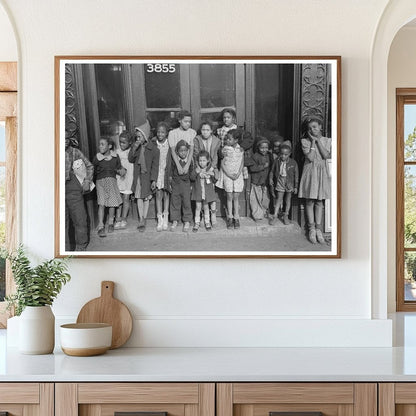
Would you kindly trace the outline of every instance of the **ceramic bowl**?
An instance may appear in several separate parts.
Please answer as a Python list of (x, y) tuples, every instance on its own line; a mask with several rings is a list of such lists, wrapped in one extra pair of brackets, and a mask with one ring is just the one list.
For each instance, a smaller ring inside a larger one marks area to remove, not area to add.
[(105, 323), (72, 323), (70, 324), (61, 325), (60, 330), (60, 334), (61, 348), (65, 354), (73, 356), (90, 356), (103, 354), (110, 348), (112, 339), (112, 326)]

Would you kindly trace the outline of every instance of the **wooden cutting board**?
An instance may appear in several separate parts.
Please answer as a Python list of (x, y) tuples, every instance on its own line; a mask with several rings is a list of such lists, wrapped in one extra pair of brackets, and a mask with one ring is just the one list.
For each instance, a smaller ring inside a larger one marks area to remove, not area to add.
[(123, 345), (130, 337), (132, 330), (132, 317), (127, 307), (120, 301), (113, 297), (113, 293), (115, 284), (111, 281), (103, 281), (101, 284), (101, 296), (90, 301), (83, 306), (78, 315), (77, 319), (77, 323), (107, 323), (112, 325), (112, 340), (111, 349), (117, 348)]

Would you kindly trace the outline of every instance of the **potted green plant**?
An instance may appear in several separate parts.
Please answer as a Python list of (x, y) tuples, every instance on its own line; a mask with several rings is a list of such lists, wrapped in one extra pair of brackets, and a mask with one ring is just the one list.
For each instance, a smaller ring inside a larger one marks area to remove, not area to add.
[(23, 246), (19, 246), (15, 251), (2, 253), (10, 262), (11, 268), (16, 286), (16, 292), (5, 297), (9, 310), (13, 310), (15, 315), (19, 316), (19, 351), (27, 354), (44, 354), (51, 353), (54, 348), (54, 341), (55, 319), (51, 307), (53, 302), (63, 287), (70, 279), (68, 269), (67, 258), (46, 260), (36, 266), (32, 266)]

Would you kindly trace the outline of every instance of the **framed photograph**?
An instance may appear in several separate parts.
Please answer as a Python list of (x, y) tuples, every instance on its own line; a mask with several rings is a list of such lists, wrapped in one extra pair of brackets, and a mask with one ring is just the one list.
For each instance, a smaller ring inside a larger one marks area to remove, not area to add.
[(257, 56), (239, 57), (173, 56), (154, 57), (56, 56), (55, 61), (55, 111), (56, 157), (55, 240), (56, 256), (101, 257), (177, 257), (339, 258), (341, 253), (341, 58), (336, 56), (291, 57)]

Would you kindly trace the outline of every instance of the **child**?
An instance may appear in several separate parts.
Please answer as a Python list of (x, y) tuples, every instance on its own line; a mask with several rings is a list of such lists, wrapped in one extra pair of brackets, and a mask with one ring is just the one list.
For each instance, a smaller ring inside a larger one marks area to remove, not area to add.
[(219, 118), (222, 123), (221, 127), (217, 129), (217, 135), (221, 142), (221, 146), (224, 146), (224, 142), (228, 132), (231, 130), (233, 130), (237, 129), (236, 118), (236, 111), (230, 108), (226, 108), (222, 110), (222, 111)]
[[(75, 138), (70, 137), (70, 133), (66, 131), (65, 134), (65, 215), (66, 241), (66, 250), (70, 252), (69, 224), (71, 220), (73, 225), (75, 234), (75, 251), (85, 251), (88, 245), (89, 241), (87, 221), (87, 213), (85, 207), (84, 194), (90, 192), (93, 176), (94, 168), (91, 163), (78, 148), (78, 142)], [(74, 170), (74, 164), (79, 163), (80, 160), (85, 167), (86, 175), (82, 182), (76, 177)]]
[[(220, 149), (221, 145), (221, 141), (213, 134), (213, 127), (211, 122), (206, 121), (201, 123), (200, 129), (201, 135), (196, 136), (194, 140), (194, 166), (198, 165), (197, 164), (197, 157), (201, 150), (206, 150), (209, 154), (210, 158), (209, 158), (211, 166), (214, 172), (215, 180), (217, 180), (219, 176), (218, 163), (218, 156)], [(213, 227), (216, 225), (216, 202), (217, 201), (213, 200), (210, 205), (211, 209), (211, 223)]]
[(159, 166), (159, 151), (156, 144), (152, 141), (148, 140), (150, 133), (150, 125), (147, 120), (143, 125), (135, 128), (136, 139), (132, 145), (129, 152), (128, 159), (134, 165), (132, 189), (137, 200), (137, 206), (139, 221), (137, 229), (141, 232), (145, 232), (146, 223), (146, 219), (152, 194), (156, 189), (156, 181), (158, 176)]
[[(196, 135), (196, 131), (191, 128), (192, 116), (190, 112), (186, 111), (180, 111), (178, 115), (179, 127), (170, 131), (168, 137), (169, 146), (171, 150), (173, 160), (180, 175), (189, 173), (189, 168), (192, 161), (193, 150), (194, 144), (194, 139)], [(175, 149), (177, 145), (180, 140), (184, 140), (190, 147), (190, 153), (191, 157), (187, 159), (187, 163), (183, 166), (179, 163), (179, 159)]]
[(156, 135), (157, 139), (156, 143), (159, 150), (159, 161), (158, 174), (156, 182), (156, 201), (157, 221), (158, 219), (156, 230), (159, 232), (163, 230), (166, 231), (168, 227), (169, 204), (170, 198), (168, 174), (172, 160), (171, 152), (167, 138), (168, 137), (169, 127), (167, 123), (163, 122), (158, 122), (156, 130)]
[(268, 216), (268, 211), (270, 202), (268, 194), (268, 188), (270, 166), (271, 164), (270, 159), (271, 157), (269, 153), (269, 141), (265, 138), (261, 137), (257, 139), (256, 145), (257, 149), (255, 153), (247, 160), (245, 164), (248, 168), (251, 176), (250, 204), (252, 217), (255, 221), (259, 221)]
[(179, 166), (183, 168), (187, 165), (190, 167), (187, 173), (180, 173), (176, 163), (171, 162), (171, 171), (169, 176), (172, 188), (171, 203), (171, 217), (172, 221), (171, 231), (175, 230), (181, 218), (181, 214), (182, 212), (183, 228), (183, 232), (188, 232), (190, 227), (190, 222), (192, 218), (191, 201), (191, 190), (190, 175), (189, 171), (192, 171), (192, 154), (190, 151), (190, 145), (184, 140), (180, 140), (177, 144), (175, 150), (178, 160)]
[[(214, 188), (215, 175), (214, 170), (210, 163), (210, 154), (205, 150), (201, 150), (196, 158), (196, 167), (191, 174), (191, 179), (193, 182), (191, 200), (196, 201), (195, 220), (193, 231), (197, 232), (200, 226), (201, 212), (201, 208), (203, 208), (204, 214), (204, 219), (205, 227), (207, 231), (211, 230), (210, 209), (210, 205), (216, 204), (216, 196)], [(211, 212), (213, 213), (212, 218), (215, 218), (215, 207)]]
[(96, 179), (97, 198), (98, 210), (98, 235), (105, 238), (104, 218), (105, 208), (109, 207), (108, 220), (108, 233), (114, 232), (114, 217), (115, 209), (123, 202), (117, 184), (116, 175), (123, 177), (126, 175), (126, 169), (122, 167), (120, 159), (114, 150), (114, 143), (109, 137), (101, 137), (99, 144), (99, 152), (95, 157), (93, 163), (95, 169)]
[(239, 194), (243, 191), (244, 181), (242, 173), (244, 162), (244, 151), (237, 142), (240, 137), (238, 130), (230, 130), (227, 134), (224, 143), (226, 144), (222, 150), (223, 159), (221, 163), (221, 167), (218, 182), (216, 186), (225, 190), (227, 198), (227, 228), (230, 229), (234, 226), (235, 229), (240, 228), (239, 205)]
[(305, 156), (305, 161), (299, 187), (299, 197), (306, 199), (306, 217), (309, 231), (308, 236), (309, 240), (312, 244), (316, 244), (317, 240), (321, 244), (325, 243), (322, 233), (322, 218), (323, 200), (331, 198), (331, 179), (329, 167), (327, 162), (331, 157), (331, 139), (322, 136), (322, 121), (317, 118), (310, 118), (307, 124), (308, 129), (306, 138), (301, 139), (302, 150)]
[[(285, 225), (290, 225), (289, 214), (291, 203), (292, 194), (296, 194), (299, 177), (298, 164), (290, 157), (291, 153), (291, 147), (287, 144), (282, 144), (280, 147), (280, 156), (275, 160), (271, 170), (269, 178), (271, 193), (275, 202), (273, 214), (269, 221), (270, 225), (274, 225), (276, 223), (279, 212), (283, 207), (283, 199), (285, 203), (285, 208), (282, 220)], [(277, 200), (276, 197), (276, 190), (277, 192)]]
[[(218, 137), (219, 137), (223, 146), (225, 145), (224, 140), (228, 132), (232, 130), (237, 130), (239, 133), (239, 139), (238, 143), (245, 152), (245, 158), (248, 159), (252, 154), (252, 148), (254, 141), (250, 133), (237, 126), (236, 121), (236, 111), (230, 108), (226, 108), (222, 110), (220, 117), (223, 123), (222, 127), (217, 130)], [(248, 179), (248, 170), (246, 166), (243, 166), (243, 179)]]
[(132, 193), (133, 175), (134, 168), (133, 164), (129, 162), (128, 157), (133, 137), (128, 132), (124, 131), (119, 135), (119, 147), (116, 152), (120, 159), (122, 167), (127, 170), (124, 176), (117, 175), (117, 184), (121, 194), (122, 200), (122, 205), (117, 208), (116, 219), (114, 229), (125, 229), (127, 225), (127, 216), (130, 209), (130, 197)]
[(275, 135), (271, 138), (272, 150), (271, 148), (272, 153), (273, 161), (277, 159), (279, 157), (280, 153), (280, 147), (282, 144), (284, 140), (280, 135)]

